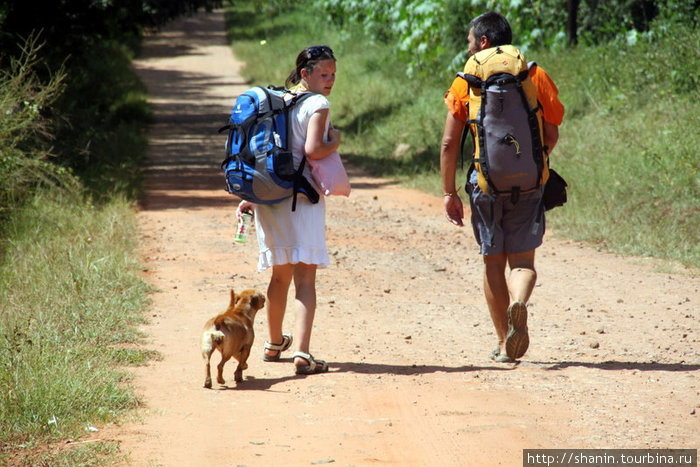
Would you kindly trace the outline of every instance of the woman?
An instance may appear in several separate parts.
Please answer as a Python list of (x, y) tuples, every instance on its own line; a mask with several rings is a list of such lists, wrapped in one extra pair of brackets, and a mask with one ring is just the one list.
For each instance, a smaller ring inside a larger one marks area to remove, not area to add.
[[(258, 205), (245, 201), (240, 203), (238, 209), (239, 216), (243, 211), (254, 211), (255, 222), (260, 252), (258, 266), (261, 271), (271, 267), (272, 273), (267, 292), (267, 309), (269, 340), (265, 342), (264, 361), (279, 361), (281, 352), (292, 345), (292, 336), (282, 332), (289, 287), (293, 279), (295, 288), (295, 300), (298, 310), (296, 322), (297, 346), (293, 356), (296, 374), (314, 374), (329, 371), (326, 361), (314, 358), (310, 353), (310, 340), (316, 305), (316, 270), (327, 266), (329, 262), (325, 241), (325, 198), (321, 195), (318, 204), (313, 204), (304, 196), (298, 196), (295, 212), (291, 210), (292, 198), (273, 205)], [(315, 94), (303, 101), (292, 110), (290, 119), (292, 127), (291, 147), (297, 168), (304, 156), (310, 159), (321, 159), (338, 149), (341, 133), (330, 125), (329, 103), (326, 97), (330, 94), (335, 81), (336, 61), (332, 51), (328, 46), (311, 46), (301, 51), (296, 60), (296, 66), (287, 79), (286, 84), (295, 93), (310, 92)], [(305, 177), (311, 181), (308, 163), (305, 168)]]

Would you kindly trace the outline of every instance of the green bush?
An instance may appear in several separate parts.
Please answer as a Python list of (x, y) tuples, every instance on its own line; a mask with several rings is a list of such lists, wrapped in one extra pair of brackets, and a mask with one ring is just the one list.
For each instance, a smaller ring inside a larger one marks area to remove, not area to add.
[(142, 181), (140, 171), (147, 144), (144, 132), (151, 115), (146, 102), (146, 90), (129, 65), (134, 54), (130, 49), (115, 42), (108, 42), (95, 45), (80, 57), (72, 57), (71, 60), (80, 62), (80, 68), (73, 67), (69, 85), (56, 104), (61, 117), (55, 131), (56, 139), (55, 152), (59, 155), (54, 162), (72, 170), (80, 179), (96, 200), (107, 199), (112, 193), (123, 194), (136, 199)]
[[(364, 38), (382, 43), (392, 43), (395, 50), (407, 65), (406, 70), (409, 76), (432, 76), (435, 69), (463, 64), (467, 57), (464, 45), (470, 20), (483, 12), (497, 10), (508, 18), (514, 33), (514, 42), (525, 52), (541, 49), (562, 50), (567, 44), (567, 10), (560, 0), (512, 0), (508, 2), (496, 2), (492, 0), (314, 0), (314, 5), (321, 14), (325, 14), (341, 29), (361, 28)], [(654, 18), (672, 27), (679, 24), (696, 28), (700, 6), (695, 0), (620, 0), (609, 2), (580, 2), (578, 9), (577, 35), (579, 45), (594, 46), (616, 40), (632, 39), (649, 31)]]
[(16, 59), (12, 59), (7, 69), (0, 69), (0, 181), (0, 219), (5, 218), (10, 210), (24, 201), (37, 187), (49, 184), (55, 186), (73, 186), (74, 182), (68, 172), (49, 162), (50, 146), (52, 142), (52, 122), (49, 118), (52, 106), (63, 90), (63, 81), (65, 76), (62, 71), (57, 72), (47, 84), (43, 85), (34, 71), (38, 65), (36, 55), (41, 46), (34, 37), (30, 37), (23, 46), (24, 53)]

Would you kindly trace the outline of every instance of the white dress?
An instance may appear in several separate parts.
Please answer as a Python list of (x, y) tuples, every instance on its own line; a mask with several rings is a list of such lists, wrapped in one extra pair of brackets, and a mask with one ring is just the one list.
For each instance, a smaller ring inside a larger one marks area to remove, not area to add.
[[(298, 194), (295, 212), (291, 211), (292, 201), (291, 197), (277, 204), (267, 205), (259, 204), (255, 206), (255, 224), (259, 247), (258, 271), (262, 271), (275, 265), (303, 263), (317, 265), (320, 269), (329, 265), (329, 258), (326, 247), (325, 232), (325, 198), (311, 178), (310, 166), (306, 163), (304, 174), (318, 192), (320, 198), (318, 204), (312, 204), (304, 194)], [(304, 155), (304, 147), (309, 119), (318, 110), (329, 108), (329, 103), (325, 96), (317, 94), (306, 99), (292, 110), (290, 118), (292, 125), (292, 137), (291, 146), (294, 157), (294, 163), (297, 168)]]

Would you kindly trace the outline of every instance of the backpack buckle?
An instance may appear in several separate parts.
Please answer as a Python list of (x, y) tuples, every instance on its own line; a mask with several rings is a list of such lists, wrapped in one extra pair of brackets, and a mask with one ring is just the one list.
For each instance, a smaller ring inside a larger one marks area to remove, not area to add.
[(516, 139), (513, 135), (509, 133), (504, 136), (501, 140), (502, 143), (515, 146), (516, 153), (515, 155), (519, 158), (521, 154), (520, 147), (520, 145)]

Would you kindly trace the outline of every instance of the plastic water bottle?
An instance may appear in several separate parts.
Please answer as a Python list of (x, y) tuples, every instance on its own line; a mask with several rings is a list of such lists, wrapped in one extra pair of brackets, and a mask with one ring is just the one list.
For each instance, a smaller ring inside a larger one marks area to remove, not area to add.
[(250, 212), (243, 212), (238, 218), (237, 228), (234, 240), (237, 243), (246, 243), (248, 234), (253, 216)]

